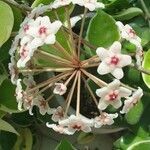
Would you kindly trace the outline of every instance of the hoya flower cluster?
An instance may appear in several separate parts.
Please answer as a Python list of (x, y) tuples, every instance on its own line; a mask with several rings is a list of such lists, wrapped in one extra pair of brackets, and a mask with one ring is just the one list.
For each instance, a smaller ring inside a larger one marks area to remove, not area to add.
[[(130, 55), (124, 54), (121, 53), (122, 45), (121, 41), (124, 39), (136, 45), (136, 54), (137, 64), (140, 65), (142, 52), (141, 41), (132, 28), (128, 25), (124, 25), (120, 22), (115, 22), (120, 32), (121, 37), (120, 41), (115, 41), (109, 48), (99, 47), (96, 50), (96, 55), (84, 60), (80, 60), (80, 55), (83, 27), (82, 25), (79, 37), (73, 32), (71, 27), (74, 26), (83, 17), (82, 24), (84, 26), (87, 11), (93, 11), (99, 8), (104, 8), (104, 4), (99, 2), (96, 0), (83, 0), (79, 1), (75, 0), (57, 0), (48, 5), (41, 5), (36, 8), (27, 16), (22, 24), (18, 34), (14, 40), (10, 50), (11, 62), (9, 65), (12, 83), (16, 85), (16, 98), (19, 110), (29, 110), (30, 115), (34, 115), (33, 109), (39, 109), (41, 115), (49, 114), (54, 122), (53, 124), (46, 123), (47, 127), (51, 128), (57, 132), (70, 135), (75, 133), (76, 131), (91, 132), (93, 127), (98, 129), (104, 125), (112, 125), (114, 121), (119, 115), (127, 113), (140, 99), (143, 95), (143, 91), (140, 87), (136, 90), (121, 83), (120, 79), (124, 77), (123, 67), (128, 66), (132, 63), (132, 59)], [(56, 10), (60, 7), (65, 7), (66, 12), (70, 12), (68, 11), (70, 3), (85, 7), (84, 15), (76, 16), (72, 18), (68, 17), (66, 22), (61, 22), (58, 16), (56, 14), (56, 19), (51, 19), (47, 16), (42, 16), (44, 12)], [(83, 88), (90, 94), (92, 99), (98, 110), (98, 115), (91, 118), (89, 117), (85, 117), (85, 114), (81, 114), (81, 110), (80, 108), (82, 99), (81, 94), (85, 94)], [(115, 79), (111, 83), (106, 83), (94, 74), (93, 74), (87, 69), (93, 67), (101, 75), (112, 74)], [(64, 101), (63, 101), (54, 107), (51, 103), (52, 100), (56, 101), (55, 95), (63, 96)], [(100, 87), (95, 91), (92, 90), (88, 83), (89, 78)], [(58, 35), (60, 34), (66, 38), (68, 46), (64, 46), (59, 40)], [(116, 109), (116, 113), (112, 114), (105, 110), (110, 106)], [(69, 109), (72, 108), (72, 103), (70, 103), (76, 99), (75, 106), (75, 113)], [(46, 65), (41, 65), (40, 60), (45, 61)], [(45, 78), (44, 74), (48, 74), (48, 79)], [(79, 38), (76, 39), (74, 35)]]

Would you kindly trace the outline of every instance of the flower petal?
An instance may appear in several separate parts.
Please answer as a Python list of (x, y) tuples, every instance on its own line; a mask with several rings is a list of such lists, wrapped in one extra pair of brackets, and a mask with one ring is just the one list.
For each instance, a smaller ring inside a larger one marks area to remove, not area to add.
[(120, 93), (119, 93), (121, 97), (127, 97), (131, 95), (132, 93), (132, 91), (124, 87), (120, 87), (119, 90)]
[(102, 61), (106, 58), (109, 57), (109, 51), (102, 47), (98, 47), (100, 48), (97, 48), (96, 52), (98, 56), (99, 56)]
[(100, 100), (98, 105), (98, 109), (102, 110), (106, 109), (109, 104), (107, 104), (107, 102), (101, 99)]
[(116, 78), (119, 79), (123, 78), (124, 74), (122, 69), (120, 68), (116, 68), (115, 70), (110, 73)]
[(132, 59), (131, 56), (127, 55), (120, 55), (120, 60), (118, 65), (119, 67), (123, 67), (128, 65), (132, 63)]
[(54, 44), (56, 42), (56, 38), (54, 34), (51, 34), (48, 36), (47, 37), (44, 41), (46, 44)]
[(98, 89), (96, 91), (97, 96), (102, 97), (104, 97), (108, 92), (109, 91), (107, 87), (102, 87), (104, 88)]
[(120, 53), (121, 51), (121, 43), (117, 41), (115, 41), (112, 45), (109, 50), (116, 54), (116, 53)]
[(112, 104), (113, 107), (117, 109), (120, 107), (121, 107), (122, 103), (121, 100), (118, 100), (113, 103)]
[(104, 62), (101, 62), (97, 69), (97, 72), (101, 75), (107, 74), (111, 72), (111, 67)]

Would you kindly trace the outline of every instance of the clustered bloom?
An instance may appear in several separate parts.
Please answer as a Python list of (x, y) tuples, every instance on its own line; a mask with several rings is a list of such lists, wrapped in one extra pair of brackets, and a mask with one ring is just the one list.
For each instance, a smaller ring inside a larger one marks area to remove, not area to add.
[(104, 112), (99, 116), (95, 117), (94, 122), (94, 126), (95, 128), (99, 128), (104, 125), (112, 125), (114, 123), (114, 119), (118, 117), (118, 114), (117, 113), (113, 114), (109, 114), (105, 112)]
[(53, 91), (53, 93), (57, 94), (62, 95), (65, 93), (66, 93), (67, 87), (62, 83), (55, 83), (55, 87)]
[(121, 43), (117, 41), (112, 44), (112, 45), (109, 49), (109, 50), (106, 49), (102, 47), (97, 48), (96, 52), (97, 54), (100, 58), (101, 62), (97, 70), (99, 74), (103, 75), (106, 74), (111, 73), (115, 78), (120, 79), (124, 76), (124, 74), (122, 68), (123, 67), (131, 64), (132, 61), (131, 56), (127, 55), (121, 54)]
[(98, 0), (79, 0), (81, 1), (77, 0), (72, 0), (73, 5), (74, 4), (77, 4), (81, 6), (85, 6), (83, 7), (90, 9), (88, 10), (93, 11), (98, 8), (104, 8), (105, 7), (103, 3), (99, 2), (96, 1)]
[(35, 50), (38, 50), (36, 49), (44, 44), (54, 44), (56, 41), (56, 37), (55, 35), (58, 31), (62, 25), (63, 24), (59, 21), (54, 21), (52, 24), (48, 16), (43, 16), (45, 17), (38, 17), (34, 20), (35, 19), (32, 19), (27, 23), (23, 26), (24, 36), (21, 40), (20, 44), (21, 46), (19, 50), (20, 58), (18, 62), (17, 61), (17, 66), (18, 68), (23, 67), (25, 67), (26, 63), (30, 60), (33, 55)]
[(123, 108), (120, 113), (125, 114), (123, 113), (128, 113), (131, 108), (134, 107), (134, 104), (135, 106), (143, 95), (143, 91), (140, 87), (138, 90), (134, 92), (132, 96), (127, 98), (124, 102), (124, 104)]
[(120, 87), (120, 83), (121, 84), (119, 80), (114, 80), (114, 81), (107, 85), (107, 87), (104, 87), (100, 89), (96, 90), (96, 94), (100, 97), (101, 97), (99, 102), (98, 107), (101, 111), (102, 110), (106, 109), (108, 105), (112, 105), (112, 106), (117, 109), (122, 106), (121, 98), (125, 97), (129, 97), (127, 96), (131, 95), (132, 92), (126, 88), (122, 87)]
[[(96, 53), (100, 59), (100, 63), (96, 71), (101, 75), (111, 73), (116, 79), (108, 84), (95, 76), (85, 71), (85, 69), (79, 59), (72, 57), (69, 51), (63, 54), (68, 57), (64, 58), (66, 59), (52, 55), (58, 62), (66, 60), (59, 66), (64, 67), (64, 68), (54, 68), (54, 70), (63, 70), (61, 74), (54, 73), (54, 77), (40, 83), (36, 83), (34, 79), (35, 71), (43, 70), (37, 66), (28, 65), (29, 60), (33, 57), (35, 51), (45, 44), (52, 45), (56, 48), (61, 48), (61, 53), (64, 48), (56, 39), (56, 35), (63, 24), (58, 20), (51, 22), (48, 16), (38, 16), (50, 9), (56, 9), (60, 7), (68, 5), (71, 3), (83, 6), (90, 11), (93, 11), (98, 8), (104, 8), (104, 4), (99, 2), (96, 0), (56, 0), (49, 5), (36, 7), (25, 19), (21, 26), (21, 28), (13, 43), (10, 53), (11, 57), (11, 62), (9, 66), (12, 84), (16, 84), (16, 97), (18, 104), (18, 110), (28, 110), (30, 115), (33, 115), (33, 107), (37, 107), (41, 115), (49, 114), (55, 123), (52, 124), (46, 123), (47, 127), (51, 128), (55, 131), (64, 134), (73, 135), (76, 131), (91, 132), (93, 127), (98, 128), (107, 125), (112, 125), (118, 116), (118, 111), (123, 114), (128, 113), (131, 108), (139, 101), (143, 94), (142, 88), (140, 88), (132, 94), (132, 90), (120, 83), (119, 79), (123, 78), (124, 74), (122, 68), (131, 64), (132, 62), (131, 56), (120, 53), (122, 45), (119, 41), (115, 41), (108, 49), (101, 47), (97, 48)], [(81, 84), (82, 74), (85, 75), (96, 83), (100, 81), (99, 86), (102, 87), (96, 90), (96, 95), (100, 98), (98, 102), (94, 99), (100, 114), (92, 118), (88, 118), (80, 114), (80, 106)], [(140, 39), (129, 25), (124, 26), (121, 22), (117, 22), (122, 38), (123, 38), (135, 44), (139, 50), (141, 49), (140, 44), (141, 40)], [(66, 103), (65, 107), (59, 106), (56, 108), (51, 108), (49, 105), (49, 100), (56, 94), (66, 97)], [(69, 109), (74, 92), (77, 91), (77, 98), (76, 115), (73, 114), (69, 115)], [(87, 16), (82, 15), (80, 16), (76, 16), (70, 19), (72, 28), (80, 19)], [(117, 109), (115, 114), (110, 114), (105, 110), (110, 105)], [(48, 96), (43, 94), (48, 88), (53, 87), (52, 95)], [(70, 71), (64, 69), (67, 66), (73, 66)], [(72, 83), (72, 87), (67, 89), (67, 85)], [(53, 70), (53, 68), (45, 68), (43, 72), (47, 69)], [(17, 52), (20, 58), (15, 54)], [(86, 59), (84, 64), (87, 65)], [(63, 66), (63, 63), (67, 65)], [(27, 70), (27, 72), (21, 72)], [(77, 84), (77, 90), (75, 89)], [(68, 95), (66, 95), (68, 91)]]
[(119, 21), (117, 21), (116, 24), (118, 27), (120, 31), (121, 35), (122, 38), (127, 40), (128, 41), (132, 43), (136, 46), (136, 58), (137, 62), (136, 62), (138, 66), (141, 66), (142, 56), (143, 58), (143, 52), (141, 44), (141, 40), (136, 34), (136, 33), (131, 26), (127, 24), (125, 25), (123, 25), (123, 23)]
[(55, 9), (60, 7), (68, 5), (72, 2), (74, 4), (76, 4), (80, 6), (84, 6), (86, 8), (90, 10), (88, 11), (93, 11), (98, 8), (104, 8), (105, 6), (103, 3), (99, 2), (96, 0), (79, 0), (81, 1), (77, 0), (56, 0), (52, 3), (51, 7)]

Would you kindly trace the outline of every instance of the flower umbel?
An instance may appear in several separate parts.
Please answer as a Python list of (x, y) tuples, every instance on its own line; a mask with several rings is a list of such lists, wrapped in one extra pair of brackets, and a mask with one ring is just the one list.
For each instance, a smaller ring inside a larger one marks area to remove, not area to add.
[[(122, 43), (116, 40), (109, 48), (101, 47), (95, 48), (97, 55), (90, 57), (88, 55), (82, 58), (85, 49), (84, 45), (88, 46), (89, 48), (94, 47), (90, 42), (83, 38), (84, 25), (87, 20), (88, 10), (93, 11), (98, 8), (104, 8), (104, 4), (99, 2), (96, 0), (80, 0), (82, 1), (74, 0), (57, 0), (48, 5), (41, 5), (31, 11), (23, 22), (17, 36), (15, 38), (10, 50), (11, 62), (9, 65), (12, 83), (16, 85), (16, 97), (19, 110), (28, 110), (30, 115), (33, 115), (38, 112), (42, 115), (51, 115), (51, 120), (56, 122), (51, 124), (47, 123), (46, 125), (57, 132), (70, 135), (74, 134), (76, 131), (91, 132), (93, 127), (98, 128), (105, 125), (112, 125), (117, 117), (119, 113), (126, 113), (135, 105), (142, 96), (144, 92), (139, 88), (131, 97), (131, 93), (137, 89), (133, 88), (123, 84), (118, 80), (124, 77), (124, 73), (122, 68), (131, 64), (132, 60), (131, 56), (127, 54), (122, 54), (121, 51)], [(135, 35), (134, 31), (127, 31), (132, 29), (127, 25), (124, 30), (124, 27), (120, 28), (122, 37), (133, 42), (133, 40), (140, 42), (139, 38)], [(85, 7), (84, 14), (70, 18), (70, 4), (72, 3)], [(82, 20), (79, 36), (71, 30), (81, 18)], [(104, 75), (110, 73), (116, 78), (112, 82), (112, 77), (105, 75), (109, 80), (102, 80), (101, 76), (97, 76), (95, 69), (100, 75)], [(64, 7), (65, 17), (66, 20), (58, 15), (57, 8)], [(42, 14), (50, 10), (55, 16), (51, 18)], [(109, 105), (113, 106), (115, 110), (114, 114), (109, 113)], [(95, 89), (91, 86), (90, 81), (91, 81), (98, 86), (95, 94)], [(87, 106), (85, 105), (89, 99), (91, 105)], [(87, 107), (86, 111), (81, 107)], [(103, 112), (107, 107), (107, 113)], [(101, 98), (97, 101), (97, 96)], [(106, 83), (106, 81), (110, 81), (110, 83)], [(121, 105), (123, 109), (120, 111)], [(90, 110), (94, 108), (94, 112)]]

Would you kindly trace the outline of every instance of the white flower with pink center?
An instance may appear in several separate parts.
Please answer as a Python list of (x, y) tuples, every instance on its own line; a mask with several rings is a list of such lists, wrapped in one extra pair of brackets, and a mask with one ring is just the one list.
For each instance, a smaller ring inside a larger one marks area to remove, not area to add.
[(62, 126), (67, 127), (69, 132), (73, 134), (77, 131), (90, 132), (91, 132), (91, 128), (93, 125), (93, 119), (89, 119), (85, 117), (81, 116), (78, 116), (72, 115), (66, 119), (58, 121), (60, 122), (58, 123)]
[(61, 134), (73, 135), (72, 134), (72, 133), (68, 131), (68, 128), (66, 128), (60, 125), (52, 124), (46, 123), (46, 126), (53, 129), (55, 131)]
[(54, 110), (53, 116), (52, 114), (52, 119), (54, 122), (58, 122), (60, 120), (64, 119), (64, 111), (62, 107), (60, 106), (58, 107)]
[(23, 94), (23, 107), (25, 110), (29, 110), (29, 114), (32, 115), (33, 115), (32, 111), (34, 104), (35, 106), (34, 101), (34, 96), (31, 94), (29, 94), (25, 92)]
[(18, 68), (25, 67), (26, 64), (30, 59), (33, 55), (35, 49), (32, 49), (30, 46), (30, 44), (22, 46), (21, 47), (19, 51), (20, 57), (20, 58), (17, 63), (17, 66)]
[(143, 90), (140, 88), (138, 88), (138, 90), (134, 92), (132, 96), (127, 98), (124, 102), (124, 104), (123, 109), (119, 112), (123, 114), (125, 113), (128, 113), (131, 108), (135, 106), (143, 95)]
[(106, 49), (102, 47), (97, 48), (96, 52), (99, 57), (100, 57), (101, 61), (101, 62), (97, 70), (100, 75), (102, 75), (110, 73), (116, 78), (119, 79), (121, 79), (124, 75), (122, 68), (123, 67), (131, 64), (132, 61), (131, 56), (127, 55), (121, 54), (121, 43), (117, 41), (112, 44), (112, 45), (109, 49), (109, 50)]
[(71, 2), (71, 0), (56, 0), (52, 3), (51, 7), (55, 9), (63, 6), (69, 5)]
[(35, 99), (34, 97), (34, 101), (35, 105), (39, 108), (39, 111), (41, 115), (45, 115), (46, 113), (51, 114), (53, 114), (54, 110), (54, 109), (49, 107), (48, 101), (47, 101), (40, 95), (38, 95)]
[(129, 25), (128, 24), (124, 25), (123, 24), (123, 23), (119, 21), (117, 22), (116, 23), (116, 24), (118, 27), (121, 33), (121, 36), (122, 38), (127, 40), (134, 44), (135, 44), (135, 42), (141, 43), (141, 40), (136, 34), (132, 27)]
[(20, 110), (22, 110), (23, 98), (23, 91), (21, 83), (21, 81), (23, 80), (19, 79), (17, 81), (15, 95), (16, 93), (16, 99), (18, 103), (18, 110), (22, 111)]
[(59, 21), (56, 21), (52, 23), (51, 24), (49, 17), (47, 16), (43, 16), (45, 17), (40, 17), (36, 18), (35, 22), (34, 22), (33, 26), (30, 27), (27, 33), (27, 34), (31, 36), (37, 41), (40, 41), (38, 42), (42, 44), (40, 45), (47, 44), (54, 44), (56, 41), (56, 37), (55, 35), (58, 31), (62, 25), (63, 24)]
[(18, 76), (16, 68), (16, 63), (13, 55), (11, 58), (11, 63), (8, 64), (9, 71), (11, 76), (11, 82), (14, 84), (18, 83), (17, 82)]
[(113, 114), (109, 114), (105, 112), (104, 111), (101, 115), (94, 118), (94, 126), (95, 128), (99, 128), (104, 125), (112, 125), (114, 123), (114, 119), (118, 117), (118, 114), (117, 113)]
[(111, 105), (115, 108), (117, 109), (122, 106), (121, 98), (125, 97), (129, 97), (127, 96), (131, 95), (132, 92), (126, 88), (122, 87), (120, 87), (120, 81), (116, 79), (117, 80), (115, 80), (109, 84), (108, 83), (107, 87), (104, 87), (100, 89), (97, 89), (96, 92), (97, 96), (101, 97), (99, 101), (98, 108), (101, 110), (103, 110), (107, 108), (107, 106)]
[(105, 6), (103, 3), (99, 2), (96, 0), (72, 0), (73, 5), (74, 4), (77, 4), (81, 6), (85, 6), (84, 7), (89, 9), (89, 11), (93, 11), (98, 8), (104, 8)]
[(54, 94), (57, 94), (62, 95), (66, 93), (67, 89), (66, 85), (65, 85), (62, 83), (55, 83), (55, 87), (53, 91)]

